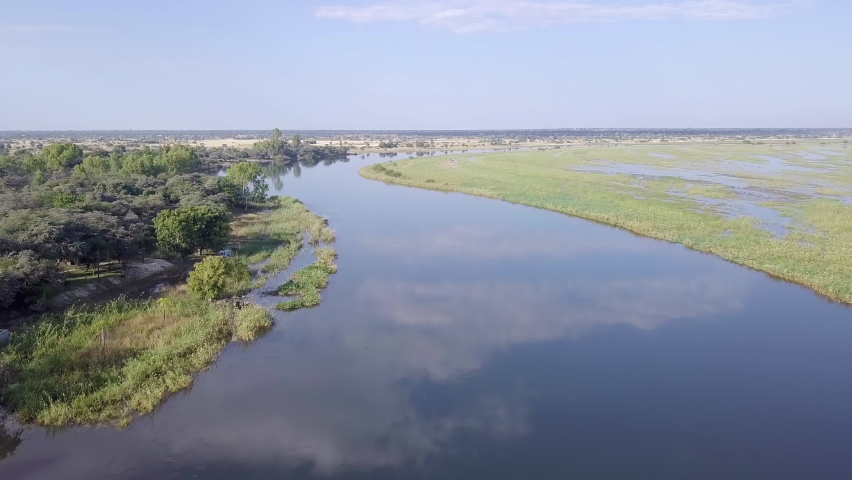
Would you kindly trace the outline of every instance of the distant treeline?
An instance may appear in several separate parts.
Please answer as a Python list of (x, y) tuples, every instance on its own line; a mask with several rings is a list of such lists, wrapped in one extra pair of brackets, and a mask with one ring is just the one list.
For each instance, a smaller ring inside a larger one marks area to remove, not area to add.
[(297, 162), (305, 166), (312, 166), (324, 161), (345, 158), (348, 152), (348, 147), (328, 146), (320, 146), (302, 141), (299, 135), (295, 135), (289, 140), (283, 139), (280, 130), (274, 128), (270, 139), (256, 142), (251, 149), (225, 146), (208, 148), (199, 147), (199, 154), (212, 160), (235, 161), (247, 159), (264, 159), (284, 163)]
[[(629, 137), (633, 138), (690, 137), (778, 137), (801, 138), (852, 137), (852, 129), (848, 128), (630, 128), (554, 128), (548, 129), (455, 130), (307, 130), (291, 131), (290, 135), (297, 134), (304, 136), (330, 138), (367, 139), (371, 141), (392, 140), (401, 138), (426, 140), (437, 138), (530, 139), (568, 138), (574, 139), (593, 138), (612, 138)], [(142, 143), (151, 142), (160, 142), (165, 139), (176, 142), (222, 138), (260, 138), (264, 132), (256, 130), (120, 130), (102, 131), (0, 131), (0, 142), (23, 138), (46, 140), (59, 137), (82, 141), (88, 139), (113, 140), (134, 140)]]

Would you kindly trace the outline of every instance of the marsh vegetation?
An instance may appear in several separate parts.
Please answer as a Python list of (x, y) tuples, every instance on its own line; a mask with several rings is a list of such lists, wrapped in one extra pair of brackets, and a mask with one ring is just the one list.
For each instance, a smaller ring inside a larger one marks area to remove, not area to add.
[(702, 144), (556, 149), (478, 155), (475, 159), (465, 155), (409, 159), (361, 168), (360, 175), (391, 183), (468, 193), (548, 209), (627, 229), (638, 234), (678, 243), (809, 287), (833, 299), (852, 304), (852, 158), (845, 142), (802, 141), (729, 145)]

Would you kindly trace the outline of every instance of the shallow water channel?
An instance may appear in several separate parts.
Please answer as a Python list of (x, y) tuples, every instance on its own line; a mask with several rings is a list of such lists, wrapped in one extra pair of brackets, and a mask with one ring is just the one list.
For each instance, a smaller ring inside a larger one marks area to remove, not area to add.
[(13, 453), (0, 462), (1, 479), (264, 479), (268, 478), (425, 479), (517, 479), (521, 478), (690, 479), (841, 479), (852, 473), (852, 311), (804, 289), (685, 248), (551, 212), (476, 197), (387, 185), (358, 177), (357, 168), (381, 160), (375, 155), (326, 166), (321, 165), (273, 179), (273, 191), (298, 197), (312, 210), (328, 217), (337, 233), (338, 269), (317, 308), (278, 315), (277, 327), (249, 347), (230, 345), (211, 369), (200, 375), (195, 384), (125, 430), (78, 428), (56, 432), (27, 428)]

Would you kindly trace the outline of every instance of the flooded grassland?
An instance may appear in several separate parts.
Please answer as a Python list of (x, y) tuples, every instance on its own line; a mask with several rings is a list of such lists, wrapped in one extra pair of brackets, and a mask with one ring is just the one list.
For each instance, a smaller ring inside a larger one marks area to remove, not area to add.
[(814, 142), (726, 145), (701, 144), (574, 148), (410, 159), (361, 168), (361, 176), (393, 183), (473, 194), (553, 210), (623, 228), (644, 235), (677, 243), (807, 286), (834, 300), (852, 303), (852, 152), (844, 142)]

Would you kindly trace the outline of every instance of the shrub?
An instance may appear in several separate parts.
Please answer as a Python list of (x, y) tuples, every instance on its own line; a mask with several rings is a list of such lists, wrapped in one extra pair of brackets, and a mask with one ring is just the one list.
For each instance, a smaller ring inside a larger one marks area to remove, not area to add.
[(249, 342), (254, 340), (263, 332), (269, 329), (272, 325), (271, 318), (265, 309), (256, 305), (248, 305), (237, 311), (234, 323), (234, 331), (233, 336), (235, 340), (243, 342)]
[(375, 164), (377, 165), (373, 165), (373, 169), (377, 172), (394, 178), (398, 178), (403, 177), (402, 173), (392, 170), (380, 164)]
[(227, 292), (234, 293), (238, 286), (250, 281), (250, 273), (247, 266), (236, 259), (227, 259), (220, 256), (211, 256), (198, 263), (190, 274), (187, 282), (189, 290), (199, 298), (210, 300), (219, 298)]

